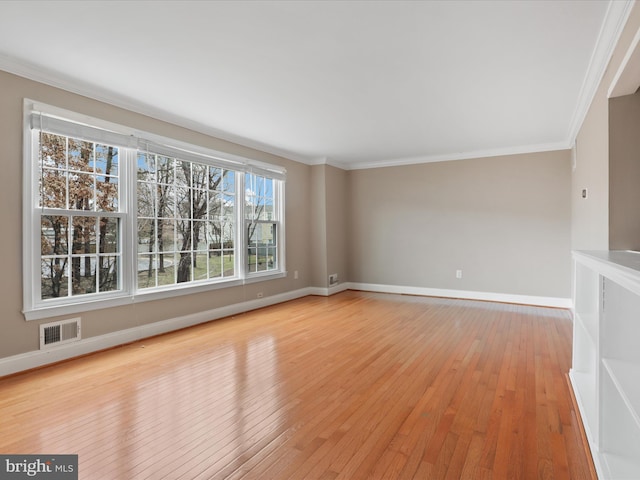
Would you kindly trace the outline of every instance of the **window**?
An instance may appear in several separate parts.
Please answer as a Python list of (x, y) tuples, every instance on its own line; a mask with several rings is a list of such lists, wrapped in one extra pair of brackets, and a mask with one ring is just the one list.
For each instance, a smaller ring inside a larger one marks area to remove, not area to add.
[(247, 255), (246, 268), (248, 274), (269, 271), (278, 269), (278, 248), (279, 214), (276, 201), (277, 189), (274, 190), (274, 179), (251, 173), (245, 173), (246, 196), (245, 209), (245, 218), (247, 245)]
[(120, 244), (121, 214), (119, 208), (118, 148), (50, 133), (40, 132), (38, 161), (39, 183), (38, 208), (36, 212), (40, 227), (40, 262), (41, 266), (40, 299), (66, 298), (120, 289), (120, 275), (121, 251)]
[(200, 163), (186, 161), (149, 153), (139, 153), (137, 163), (137, 288), (151, 288), (156, 286), (223, 278), (235, 277), (235, 210), (236, 200), (235, 171)]
[(26, 102), (25, 114), (29, 132), (25, 135), (24, 278), (24, 311), (27, 319), (37, 318), (155, 298), (232, 285), (284, 275), (283, 210), (285, 171), (274, 166), (189, 145), (49, 107)]

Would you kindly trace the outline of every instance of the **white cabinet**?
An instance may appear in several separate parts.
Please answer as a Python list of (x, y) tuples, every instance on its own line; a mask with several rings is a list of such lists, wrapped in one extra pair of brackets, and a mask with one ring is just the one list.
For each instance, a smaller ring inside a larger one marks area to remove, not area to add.
[(600, 252), (574, 252), (574, 318), (573, 363), (570, 376), (598, 474), (601, 479), (640, 479), (640, 253), (620, 251)]

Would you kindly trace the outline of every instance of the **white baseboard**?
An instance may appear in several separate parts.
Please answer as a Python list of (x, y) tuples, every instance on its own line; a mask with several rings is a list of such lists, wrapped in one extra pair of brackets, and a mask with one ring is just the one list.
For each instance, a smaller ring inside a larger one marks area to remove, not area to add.
[(330, 296), (343, 291), (350, 289), (352, 284), (347, 282), (348, 283), (341, 283), (337, 285), (328, 288), (320, 287), (310, 287), (311, 295), (324, 296)]
[(33, 351), (0, 359), (0, 377), (23, 371), (121, 345), (217, 319), (234, 315), (318, 293), (312, 288), (304, 288), (297, 290), (226, 306), (206, 311), (157, 322), (99, 336), (87, 338), (80, 341), (42, 350)]
[(573, 306), (571, 298), (553, 297), (546, 297), (523, 295), (519, 295), (485, 292), (468, 291), (404, 286), (375, 284), (351, 282), (347, 284), (349, 289), (385, 293), (391, 293), (412, 295), (441, 297), (474, 300), (478, 300), (539, 306), (570, 309)]

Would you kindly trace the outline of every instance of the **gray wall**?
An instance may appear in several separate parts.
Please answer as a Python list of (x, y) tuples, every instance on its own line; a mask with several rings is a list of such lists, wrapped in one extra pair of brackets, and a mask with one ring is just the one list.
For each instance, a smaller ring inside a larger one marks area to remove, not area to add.
[[(351, 280), (355, 282), (568, 298), (570, 294), (570, 151), (553, 152), (350, 171), (350, 203), (349, 268)], [(463, 279), (456, 279), (456, 269), (463, 269)]]
[(327, 288), (327, 217), (326, 198), (326, 165), (316, 165), (311, 167), (311, 182), (310, 186), (311, 204), (310, 248), (308, 254), (310, 258), (312, 273), (311, 281), (314, 286)]
[(640, 94), (636, 94), (609, 99), (609, 248), (613, 250), (640, 250)]
[(348, 237), (348, 230), (350, 215), (348, 192), (350, 188), (350, 173), (330, 165), (326, 165), (326, 203), (327, 221), (326, 225), (327, 243), (327, 274), (337, 274), (340, 283), (350, 280), (350, 273), (348, 269), (348, 250), (349, 246)]

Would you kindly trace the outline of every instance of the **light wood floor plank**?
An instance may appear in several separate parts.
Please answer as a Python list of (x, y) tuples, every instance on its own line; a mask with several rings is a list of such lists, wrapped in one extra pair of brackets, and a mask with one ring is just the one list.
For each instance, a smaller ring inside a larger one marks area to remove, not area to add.
[(566, 378), (571, 362), (572, 322), (567, 310), (471, 301), (380, 294), (348, 291), (329, 297), (309, 297), (167, 334), (45, 368), (0, 379), (0, 453), (78, 453), (81, 480), (295, 479), (336, 480), (513, 479), (589, 479), (594, 470), (585, 452), (578, 418)]

